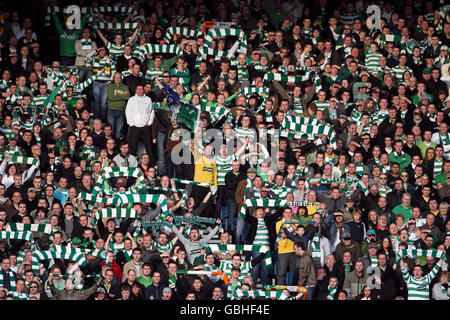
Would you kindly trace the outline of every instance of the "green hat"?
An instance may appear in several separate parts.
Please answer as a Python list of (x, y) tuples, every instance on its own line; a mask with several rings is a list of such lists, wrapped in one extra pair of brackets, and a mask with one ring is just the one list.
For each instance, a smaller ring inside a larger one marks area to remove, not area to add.
[(72, 240), (72, 245), (80, 245), (81, 243), (81, 242), (80, 238), (76, 237), (75, 236)]
[(431, 74), (431, 69), (429, 68), (424, 68), (422, 73), (425, 74)]
[(268, 54), (267, 53), (263, 53), (259, 56), (261, 57), (259, 58), (264, 57), (268, 60), (269, 60)]
[(16, 133), (12, 132), (11, 134), (10, 132), (9, 139), (10, 140), (17, 140), (18, 138)]

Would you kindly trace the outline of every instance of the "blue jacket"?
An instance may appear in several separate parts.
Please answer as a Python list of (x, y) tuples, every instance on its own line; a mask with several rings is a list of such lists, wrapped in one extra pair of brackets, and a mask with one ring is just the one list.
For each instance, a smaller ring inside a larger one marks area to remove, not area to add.
[[(330, 231), (329, 236), (330, 244), (333, 245), (338, 235), (338, 228), (334, 220), (334, 215), (330, 214), (326, 217), (325, 216), (324, 222), (327, 227)], [(350, 232), (350, 229), (348, 225), (346, 224), (344, 224), (342, 228), (343, 230), (343, 232)]]
[(146, 288), (145, 291), (145, 296), (146, 300), (149, 300), (151, 295), (152, 297), (153, 295), (153, 300), (162, 300), (163, 291), (165, 287), (166, 286), (160, 285), (156, 287), (154, 284), (152, 284)]
[(285, 228), (287, 227), (283, 227), (282, 229), (287, 237), (289, 239), (293, 241), (294, 243), (299, 242), (303, 242), (305, 246), (306, 250), (308, 248), (308, 244), (309, 240), (313, 237), (316, 229), (315, 227), (311, 228), (310, 231), (302, 236), (294, 235)]

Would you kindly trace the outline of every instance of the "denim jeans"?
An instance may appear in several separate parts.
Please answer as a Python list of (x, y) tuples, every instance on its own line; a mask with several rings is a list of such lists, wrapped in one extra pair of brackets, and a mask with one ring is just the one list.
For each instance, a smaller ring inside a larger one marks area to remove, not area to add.
[[(245, 239), (242, 239), (242, 242), (241, 239), (243, 237), (244, 229), (246, 225), (246, 223), (245, 219), (240, 216), (240, 214), (238, 214), (236, 232), (236, 244), (240, 244), (245, 242)], [(230, 213), (229, 215), (229, 220), (230, 218)]]
[(164, 146), (164, 142), (166, 135), (167, 134), (158, 131), (157, 134), (157, 144), (158, 166), (158, 173), (161, 177), (161, 175), (165, 175), (167, 171), (166, 168), (166, 151)]
[(112, 126), (112, 133), (114, 137), (114, 138), (119, 139), (122, 135), (123, 124), (125, 123), (125, 113), (124, 111), (108, 109), (107, 114), (107, 122), (111, 124)]
[[(232, 221), (235, 216), (236, 218), (237, 212), (237, 204), (235, 200), (230, 198), (231, 199), (227, 199), (226, 204), (226, 206), (228, 210), (228, 223), (227, 230), (230, 231), (231, 231), (232, 227)], [(245, 221), (244, 222), (245, 224)], [(243, 227), (242, 228), (243, 230)], [(242, 235), (242, 232), (241, 233)]]
[(296, 261), (295, 256), (296, 258), (295, 253), (291, 252), (292, 253), (286, 253), (278, 254), (278, 268), (277, 281), (277, 285), (285, 285), (286, 283), (286, 275), (288, 271), (294, 271), (295, 269), (295, 263)]
[(92, 89), (93, 89), (94, 101), (93, 110), (94, 114), (94, 118), (102, 119), (103, 123), (106, 119), (107, 109), (107, 86), (108, 86), (107, 82), (94, 81)]
[(74, 66), (76, 58), (76, 57), (61, 56), (61, 65), (64, 66)]
[[(258, 280), (258, 277), (262, 278), (260, 283), (263, 285), (267, 285), (269, 284), (268, 275), (269, 275), (267, 267), (264, 258), (262, 261), (253, 268), (252, 269), (250, 273), (254, 283), (256, 284)], [(252, 252), (252, 258), (254, 259), (260, 255), (262, 253), (258, 252)]]
[(308, 288), (308, 293), (307, 300), (313, 300), (313, 298), (316, 286), (315, 288), (315, 286), (311, 286), (309, 287)]

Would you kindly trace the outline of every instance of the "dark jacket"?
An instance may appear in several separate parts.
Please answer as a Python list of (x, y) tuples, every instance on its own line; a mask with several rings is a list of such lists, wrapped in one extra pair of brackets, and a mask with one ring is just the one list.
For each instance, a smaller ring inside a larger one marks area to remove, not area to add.
[(225, 175), (225, 191), (226, 189), (225, 197), (225, 201), (229, 199), (235, 199), (235, 195), (239, 182), (246, 179), (246, 175), (240, 173), (236, 175), (231, 171)]
[[(281, 207), (273, 214), (264, 216), (264, 221), (268, 230), (269, 234), (269, 240), (272, 252), (274, 250), (273, 245), (276, 241), (276, 237), (274, 225), (274, 222), (281, 217), (285, 207)], [(254, 242), (257, 230), (258, 224), (258, 219), (250, 215), (249, 210), (247, 210), (245, 220), (251, 225), (247, 233), (246, 243), (251, 244)]]
[(342, 240), (336, 247), (335, 253), (336, 261), (338, 262), (342, 262), (343, 258), (344, 251), (349, 250), (350, 250), (352, 254), (352, 259), (354, 263), (358, 257), (359, 259), (362, 255), (361, 254), (360, 244), (352, 240), (351, 244), (347, 247)]
[[(80, 224), (79, 222), (79, 218), (77, 216), (73, 216), (73, 229), (71, 235), (67, 234), (68, 238), (72, 238), (76, 235), (77, 235), (84, 233), (80, 230), (83, 228)], [(58, 224), (61, 229), (62, 230), (67, 233), (65, 229), (65, 215), (61, 213), (60, 218)]]
[(146, 300), (150, 300), (151, 295), (154, 298), (151, 300), (162, 300), (162, 294), (165, 287), (165, 286), (162, 285), (156, 286), (153, 284), (152, 284), (146, 288), (145, 291), (145, 298)]
[(293, 283), (302, 286), (315, 286), (317, 281), (316, 280), (316, 273), (311, 253), (308, 251), (304, 251), (304, 254), (300, 257), (300, 261), (297, 267), (294, 272)]
[(145, 86), (145, 79), (141, 77), (137, 77), (132, 74), (123, 79), (123, 83), (129, 88), (130, 92), (130, 96), (134, 96), (135, 94), (135, 90), (137, 85), (140, 85)]

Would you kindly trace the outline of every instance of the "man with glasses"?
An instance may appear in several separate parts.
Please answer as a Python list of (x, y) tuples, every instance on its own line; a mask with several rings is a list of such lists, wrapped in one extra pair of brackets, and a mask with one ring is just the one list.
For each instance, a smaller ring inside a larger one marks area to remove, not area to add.
[(20, 201), (18, 205), (18, 211), (16, 215), (12, 216), (11, 221), (11, 222), (20, 223), (22, 222), (23, 217), (24, 217), (29, 214), (28, 213), (26, 204), (24, 201)]
[(120, 287), (117, 281), (114, 277), (114, 272), (109, 267), (104, 273), (104, 278), (99, 287), (99, 289), (103, 289), (105, 293), (105, 298), (109, 300), (115, 300), (119, 298), (120, 296)]

